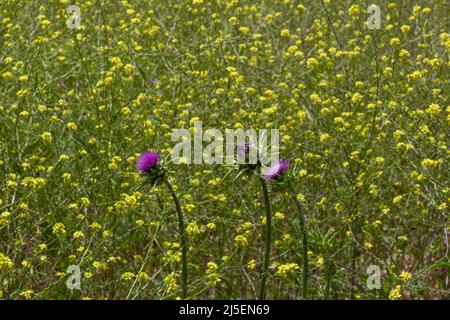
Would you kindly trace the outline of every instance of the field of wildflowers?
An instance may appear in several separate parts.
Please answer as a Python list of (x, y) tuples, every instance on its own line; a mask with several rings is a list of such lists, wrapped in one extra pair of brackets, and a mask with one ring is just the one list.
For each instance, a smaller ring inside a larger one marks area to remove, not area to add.
[[(48, 0), (43, 1), (1, 0), (0, 13), (0, 299), (450, 299), (449, 279), (450, 185), (449, 154), (450, 94), (450, 12), (448, 0), (413, 1), (261, 0), (92, 0), (88, 1)], [(252, 165), (174, 164), (169, 157), (175, 144), (171, 139), (172, 130), (183, 128), (193, 131), (193, 123), (201, 121), (205, 129), (279, 129), (280, 160), (264, 176)], [(379, 13), (367, 9), (374, 4)]]

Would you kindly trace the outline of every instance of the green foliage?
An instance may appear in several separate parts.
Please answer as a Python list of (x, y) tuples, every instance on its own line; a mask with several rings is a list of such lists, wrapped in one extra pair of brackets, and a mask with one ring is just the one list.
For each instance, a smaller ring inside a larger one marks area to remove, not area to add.
[[(295, 175), (294, 189), (303, 207), (309, 242), (308, 299), (377, 299), (448, 298), (449, 169), (450, 82), (448, 1), (378, 1), (381, 11), (381, 30), (369, 30), (365, 24), (368, 17), (366, 1), (180, 0), (79, 1), (81, 16), (81, 30), (66, 27), (68, 0), (1, 0), (0, 13), (0, 299), (174, 299), (181, 296), (181, 254), (176, 214), (170, 194), (163, 185), (152, 189), (134, 167), (137, 156), (145, 150), (156, 150), (166, 157), (175, 144), (170, 140), (172, 129), (190, 128), (195, 120), (202, 120), (204, 128), (280, 129), (282, 158), (289, 159)], [(189, 299), (257, 299), (264, 249), (264, 206), (257, 177), (243, 174), (235, 181), (226, 166), (168, 164), (185, 215), (188, 238)], [(299, 299), (302, 295), (302, 243), (297, 210), (289, 193), (269, 189), (273, 212), (272, 244), (266, 296), (270, 299)], [(68, 266), (79, 265), (82, 274), (81, 291), (66, 288)], [(369, 290), (366, 285), (368, 266), (377, 264), (381, 271), (382, 289)]]

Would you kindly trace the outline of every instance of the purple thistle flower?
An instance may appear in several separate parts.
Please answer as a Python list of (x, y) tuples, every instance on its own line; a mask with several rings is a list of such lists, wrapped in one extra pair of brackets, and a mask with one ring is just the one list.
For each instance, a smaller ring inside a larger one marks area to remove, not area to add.
[(269, 181), (274, 180), (286, 170), (289, 168), (289, 162), (286, 160), (282, 160), (272, 165), (268, 170), (266, 174), (266, 179)]
[(137, 170), (141, 171), (142, 172), (147, 173), (156, 166), (160, 158), (159, 154), (156, 152), (146, 152), (141, 155), (137, 161), (136, 166)]

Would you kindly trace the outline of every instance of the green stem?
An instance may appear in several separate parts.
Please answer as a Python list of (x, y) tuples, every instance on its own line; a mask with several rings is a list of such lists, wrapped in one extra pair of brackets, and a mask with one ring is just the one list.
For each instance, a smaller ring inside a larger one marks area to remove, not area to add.
[(266, 181), (265, 181), (264, 177), (260, 177), (260, 179), (265, 206), (266, 215), (265, 232), (265, 251), (264, 256), (263, 271), (261, 277), (260, 289), (259, 298), (261, 300), (266, 300), (266, 283), (268, 275), (269, 270), (269, 266), (271, 247), (271, 234), (272, 230), (271, 223), (271, 206), (269, 198), (268, 190)]
[(166, 178), (165, 183), (169, 190), (175, 203), (177, 212), (178, 218), (179, 229), (181, 242), (182, 252), (182, 298), (186, 300), (187, 294), (187, 240), (182, 210), (178, 197), (175, 192), (171, 183)]
[(303, 266), (303, 299), (307, 299), (308, 285), (307, 287), (308, 277), (308, 264), (309, 266), (308, 259), (308, 250), (307, 235), (306, 231), (305, 224), (304, 212), (300, 203), (300, 202), (294, 192), (291, 189), (291, 194), (294, 202), (298, 210), (300, 223), (300, 227), (302, 236)]

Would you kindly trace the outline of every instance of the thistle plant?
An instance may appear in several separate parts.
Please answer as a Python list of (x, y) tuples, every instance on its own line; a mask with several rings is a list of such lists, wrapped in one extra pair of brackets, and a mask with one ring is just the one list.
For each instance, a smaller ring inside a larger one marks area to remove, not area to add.
[(187, 239), (183, 214), (179, 199), (174, 189), (167, 176), (167, 170), (161, 162), (159, 154), (155, 152), (145, 152), (138, 159), (136, 165), (137, 170), (143, 173), (148, 179), (148, 180), (152, 186), (162, 183), (166, 185), (173, 199), (177, 213), (179, 229), (182, 254), (182, 269), (181, 273), (182, 277), (182, 298), (186, 300), (187, 294)]
[(269, 167), (264, 177), (260, 175), (260, 179), (266, 210), (265, 249), (263, 267), (263, 272), (261, 278), (259, 299), (266, 299), (266, 285), (270, 260), (271, 242), (272, 227), (271, 222), (272, 218), (272, 214), (267, 183), (268, 181), (275, 188), (283, 189), (287, 188), (297, 208), (299, 214), (300, 230), (302, 237), (302, 263), (303, 267), (302, 278), (302, 295), (303, 299), (307, 299), (309, 266), (308, 259), (308, 244), (305, 223), (304, 211), (298, 198), (294, 191), (287, 174), (285, 172), (289, 167), (289, 162), (285, 160), (281, 160)]
[(302, 293), (303, 299), (307, 299), (308, 287), (307, 283), (308, 283), (309, 264), (308, 261), (308, 245), (306, 229), (305, 224), (305, 218), (304, 211), (299, 200), (297, 195), (294, 192), (292, 188), (289, 189), (290, 193), (298, 211), (300, 224), (300, 230), (302, 237), (302, 248), (303, 270), (302, 284), (303, 283), (302, 289)]
[[(268, 188), (267, 182), (274, 180), (285, 170), (289, 167), (289, 163), (286, 161), (280, 161), (270, 167), (264, 176), (258, 172), (263, 167), (259, 159), (259, 153), (255, 164), (249, 163), (240, 164), (239, 169), (243, 172), (256, 174), (260, 181), (265, 210), (264, 248), (263, 266), (260, 278), (259, 295), (259, 300), (266, 300), (266, 286), (269, 270), (271, 248), (272, 236), (272, 211)], [(248, 144), (237, 146), (236, 154), (239, 156), (248, 158), (251, 146)]]
[(267, 183), (276, 180), (283, 172), (289, 168), (289, 161), (281, 160), (270, 167), (264, 177), (260, 175), (259, 179), (261, 184), (265, 207), (266, 216), (265, 231), (265, 247), (262, 273), (260, 282), (260, 286), (259, 299), (262, 300), (266, 299), (266, 284), (269, 272), (270, 255), (271, 249), (272, 227), (272, 212), (268, 189)]
[(260, 280), (260, 284), (259, 299), (262, 300), (266, 300), (266, 284), (269, 271), (270, 256), (271, 248), (272, 226), (272, 211), (271, 206), (268, 189), (266, 181), (264, 177), (260, 176), (259, 178), (261, 185), (265, 208), (265, 216), (266, 220), (265, 227), (265, 247), (263, 264), (263, 268)]

